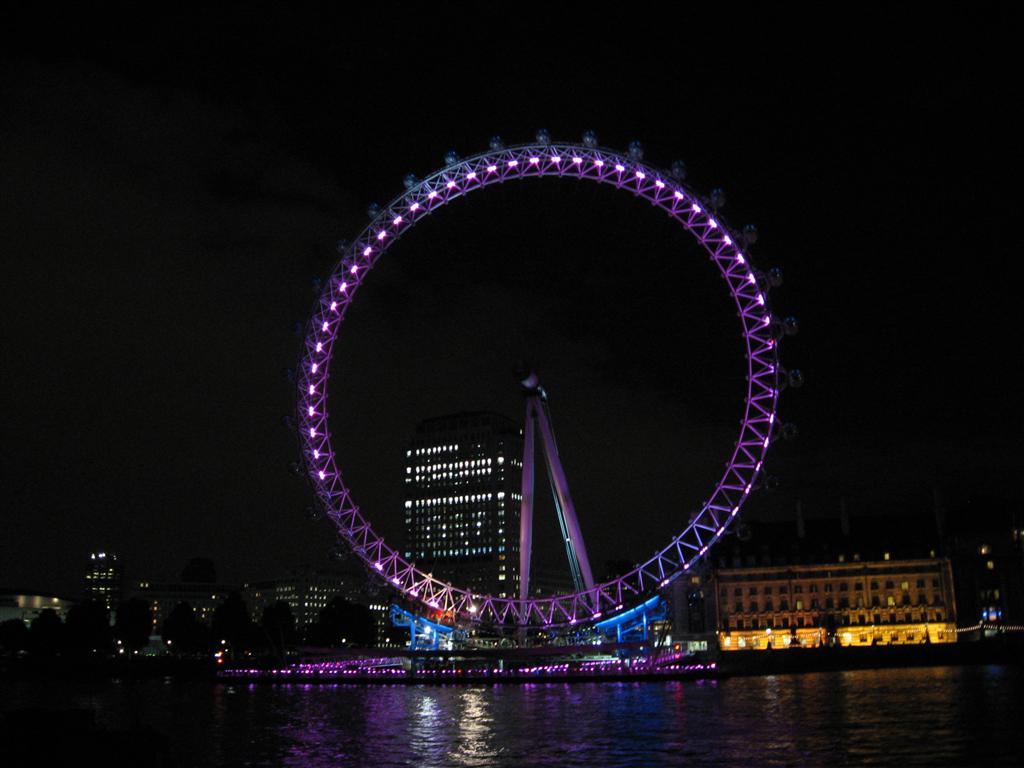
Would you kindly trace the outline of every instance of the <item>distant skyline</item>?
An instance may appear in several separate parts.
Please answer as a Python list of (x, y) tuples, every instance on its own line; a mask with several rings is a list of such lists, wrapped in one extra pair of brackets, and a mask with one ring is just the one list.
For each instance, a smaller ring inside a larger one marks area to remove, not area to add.
[[(952, 507), (973, 496), (1020, 502), (1006, 485), (1021, 457), (1013, 366), (1020, 350), (1011, 322), (1013, 200), (997, 192), (1005, 184), (1012, 149), (1006, 93), (997, 73), (1008, 71), (1007, 48), (992, 39), (1000, 19), (930, 19), (937, 31), (924, 40), (918, 18), (850, 21), (849, 35), (762, 35), (756, 15), (726, 47), (694, 28), (639, 33), (657, 18), (638, 19), (637, 42), (624, 48), (599, 48), (587, 34), (556, 44), (553, 37), (499, 35), (485, 46), (430, 46), (424, 36), (436, 24), (446, 40), (473, 40), (504, 17), (493, 10), (449, 27), (436, 20), (425, 27), (389, 22), (384, 38), (378, 13), (304, 18), (269, 6), (244, 18), (213, 8), (200, 21), (176, 10), (156, 28), (124, 18), (101, 36), (78, 35), (73, 15), (43, 27), (36, 17), (5, 25), (0, 63), (0, 392), (4, 406), (0, 583), (62, 593), (78, 591), (88, 552), (101, 546), (122, 555), (128, 579), (175, 575), (191, 556), (210, 556), (227, 583), (324, 562), (333, 537), (329, 524), (305, 519), (308, 494), (285, 470), (297, 456), (281, 417), (293, 409), (292, 390), (280, 370), (296, 365), (300, 323), (335, 258), (334, 242), (353, 237), (366, 222), (365, 207), (401, 192), (405, 172), (431, 172), (451, 148), (464, 156), (486, 148), (489, 136), (526, 142), (546, 127), (556, 139), (576, 140), (586, 128), (623, 150), (633, 138), (655, 166), (686, 160), (694, 188), (727, 190), (726, 220), (759, 227), (758, 266), (781, 266), (786, 282), (774, 293), (775, 309), (800, 320), (800, 335), (785, 341), (782, 359), (805, 373), (806, 385), (784, 395), (781, 412), (801, 429), (773, 451), (770, 472), (783, 480), (774, 495), (758, 494), (749, 514), (767, 519), (790, 516), (797, 497), (809, 516), (836, 512), (844, 496), (852, 514), (926, 512), (936, 487)], [(341, 464), (358, 502), (397, 547), (400, 530), (404, 448), (416, 422), (460, 410), (490, 409), (521, 421), (522, 401), (512, 371), (524, 357), (538, 366), (549, 392), (563, 458), (593, 562), (641, 559), (702, 501), (732, 446), (743, 387), (738, 331), (724, 288), (695, 246), (657, 214), (621, 194), (566, 182), (508, 185), (454, 207), (422, 225), (375, 269), (346, 320), (332, 376), (332, 426)]]

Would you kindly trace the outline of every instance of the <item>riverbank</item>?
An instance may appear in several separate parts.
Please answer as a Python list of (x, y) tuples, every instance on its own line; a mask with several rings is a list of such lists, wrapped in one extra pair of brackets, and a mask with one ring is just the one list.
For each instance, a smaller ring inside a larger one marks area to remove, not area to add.
[(722, 653), (719, 657), (719, 668), (722, 675), (744, 676), (874, 669), (984, 665), (994, 664), (1019, 666), (1024, 655), (1024, 641), (1018, 638), (999, 637), (976, 642), (881, 646), (800, 648), (775, 650), (735, 651)]
[(400, 664), (401, 651), (388, 660), (350, 652), (345, 659), (336, 662), (282, 663), (270, 659), (220, 664), (210, 660), (152, 657), (128, 659), (35, 658), (6, 659), (0, 662), (0, 680), (50, 681), (73, 680), (84, 681), (165, 679), (291, 683), (343, 682), (373, 684), (452, 684), (599, 681), (676, 679), (680, 680), (875, 669), (985, 665), (1020, 666), (1024, 655), (1024, 640), (1000, 637), (977, 642), (900, 646), (797, 648), (792, 649), (736, 651), (681, 659), (675, 664), (658, 668), (612, 661), (589, 663), (570, 658), (525, 663), (521, 660), (489, 658), (487, 662), (451, 659), (436, 661), (417, 653), (413, 664)]

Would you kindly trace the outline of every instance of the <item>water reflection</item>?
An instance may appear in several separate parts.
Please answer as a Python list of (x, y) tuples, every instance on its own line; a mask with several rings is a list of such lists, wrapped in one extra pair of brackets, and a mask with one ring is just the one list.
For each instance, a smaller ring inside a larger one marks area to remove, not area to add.
[(2, 707), (93, 707), (98, 723), (107, 728), (151, 727), (170, 737), (175, 765), (323, 766), (513, 766), (804, 765), (849, 764), (905, 766), (947, 764), (1019, 765), (1024, 762), (1018, 723), (1024, 698), (1024, 673), (1017, 667), (866, 671), (733, 679), (703, 684), (687, 682), (548, 684), (477, 686), (381, 686), (335, 685), (231, 686), (157, 681), (109, 683), (87, 689), (0, 682)]
[(500, 753), (500, 748), (496, 748), (494, 740), (493, 720), (490, 711), (490, 690), (482, 688), (470, 688), (460, 691), (458, 702), (459, 711), (458, 720), (458, 740), (448, 753), (449, 764), (467, 766), (484, 766), (490, 764)]

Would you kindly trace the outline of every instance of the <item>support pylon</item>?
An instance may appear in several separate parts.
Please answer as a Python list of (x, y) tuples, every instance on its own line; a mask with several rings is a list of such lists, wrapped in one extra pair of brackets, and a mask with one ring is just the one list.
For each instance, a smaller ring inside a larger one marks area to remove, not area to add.
[(524, 427), (524, 452), (522, 466), (522, 493), (520, 523), (520, 600), (529, 598), (530, 564), (532, 549), (534, 494), (534, 457), (536, 436), (539, 432), (553, 498), (572, 577), (577, 591), (593, 588), (593, 577), (565, 473), (559, 457), (547, 402), (547, 395), (534, 372), (521, 380), (526, 400), (526, 415)]

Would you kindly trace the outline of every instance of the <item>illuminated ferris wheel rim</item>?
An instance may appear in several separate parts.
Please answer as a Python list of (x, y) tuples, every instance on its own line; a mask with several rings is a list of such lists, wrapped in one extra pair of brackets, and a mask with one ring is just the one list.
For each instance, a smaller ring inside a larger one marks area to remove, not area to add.
[[(570, 626), (592, 621), (619, 610), (665, 586), (697, 564), (726, 531), (755, 486), (772, 439), (782, 375), (766, 290), (736, 236), (679, 177), (642, 162), (637, 151), (627, 156), (599, 146), (545, 141), (490, 150), (450, 164), (421, 180), (406, 179), (407, 191), (382, 208), (353, 242), (344, 247), (307, 326), (297, 379), (300, 435), (303, 459), (318, 499), (348, 545), (374, 573), (408, 598), (417, 600), (449, 620), (538, 627)], [(353, 501), (336, 464), (328, 425), (327, 386), (334, 343), (347, 309), (370, 269), (387, 249), (420, 220), (454, 200), (493, 184), (534, 177), (566, 177), (597, 182), (627, 191), (661, 209), (695, 237), (719, 269), (737, 306), (745, 342), (748, 382), (742, 426), (731, 457), (712, 494), (668, 545), (625, 575), (573, 594), (522, 599), (477, 593), (446, 583), (410, 563), (378, 535)]]

